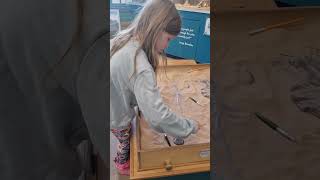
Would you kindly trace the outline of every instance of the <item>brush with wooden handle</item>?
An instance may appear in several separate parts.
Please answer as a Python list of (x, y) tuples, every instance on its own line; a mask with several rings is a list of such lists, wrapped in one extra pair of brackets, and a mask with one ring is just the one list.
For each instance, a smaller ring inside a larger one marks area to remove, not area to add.
[(254, 30), (249, 32), (249, 35), (254, 35), (258, 33), (266, 31), (271, 29), (280, 27), (288, 25), (294, 23), (304, 20), (304, 18), (302, 17), (300, 18), (299, 18), (288, 21), (275, 24), (269, 25), (265, 27)]

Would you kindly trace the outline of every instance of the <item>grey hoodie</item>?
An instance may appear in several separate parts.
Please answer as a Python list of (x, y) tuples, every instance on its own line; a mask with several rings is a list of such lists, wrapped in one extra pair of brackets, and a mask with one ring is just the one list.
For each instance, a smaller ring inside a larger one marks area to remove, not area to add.
[(117, 129), (122, 129), (128, 126), (132, 120), (136, 115), (134, 108), (137, 105), (151, 128), (161, 133), (166, 133), (175, 137), (185, 138), (191, 134), (196, 132), (197, 124), (192, 120), (177, 116), (174, 112), (173, 112), (164, 104), (157, 86), (155, 73), (145, 54), (142, 50), (137, 56), (137, 62), (136, 71), (133, 75), (134, 69), (134, 56), (139, 46), (139, 42), (131, 40), (122, 48), (113, 55), (111, 59), (110, 66), (110, 128)]

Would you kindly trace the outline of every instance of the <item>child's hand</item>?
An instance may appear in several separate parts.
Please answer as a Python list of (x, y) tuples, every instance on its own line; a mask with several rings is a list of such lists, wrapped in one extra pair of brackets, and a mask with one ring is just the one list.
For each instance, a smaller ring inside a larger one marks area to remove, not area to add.
[(195, 134), (198, 132), (199, 128), (199, 123), (197, 121), (193, 120), (194, 125), (194, 129), (193, 129), (192, 133)]
[(193, 134), (195, 134), (200, 130), (207, 124), (205, 123), (201, 123), (195, 120), (193, 121), (195, 124), (195, 128), (194, 126)]

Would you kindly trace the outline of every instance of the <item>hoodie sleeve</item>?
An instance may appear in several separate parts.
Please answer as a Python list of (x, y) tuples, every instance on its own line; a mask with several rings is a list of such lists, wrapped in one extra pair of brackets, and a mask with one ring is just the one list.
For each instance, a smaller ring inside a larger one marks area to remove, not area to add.
[(193, 120), (180, 117), (173, 112), (164, 104), (162, 99), (158, 88), (156, 84), (155, 73), (151, 70), (145, 70), (137, 75), (137, 77), (134, 83), (134, 92), (139, 108), (143, 114), (146, 120), (151, 127), (157, 131), (161, 133), (166, 133), (172, 136), (177, 137), (184, 138), (188, 137), (191, 133), (195, 133), (197, 128), (197, 124)]

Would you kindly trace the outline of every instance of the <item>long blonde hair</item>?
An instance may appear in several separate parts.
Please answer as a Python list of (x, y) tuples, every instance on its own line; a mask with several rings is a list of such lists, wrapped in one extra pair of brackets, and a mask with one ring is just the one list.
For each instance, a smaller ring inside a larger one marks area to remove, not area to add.
[[(181, 20), (178, 12), (174, 4), (169, 0), (148, 0), (131, 25), (128, 26), (128, 28), (120, 32), (115, 36), (113, 40), (113, 44), (110, 51), (110, 58), (130, 40), (133, 38), (137, 39), (140, 43), (140, 46), (137, 51), (135, 55), (134, 62), (134, 67), (136, 66), (136, 58), (139, 52), (142, 50), (146, 53), (149, 62), (152, 66), (155, 72), (159, 64), (159, 54), (155, 51), (156, 43), (157, 39), (162, 31), (164, 31), (172, 35), (176, 36), (180, 33), (181, 25)], [(161, 54), (164, 64), (166, 64), (166, 58)], [(134, 74), (137, 69), (134, 68)]]

